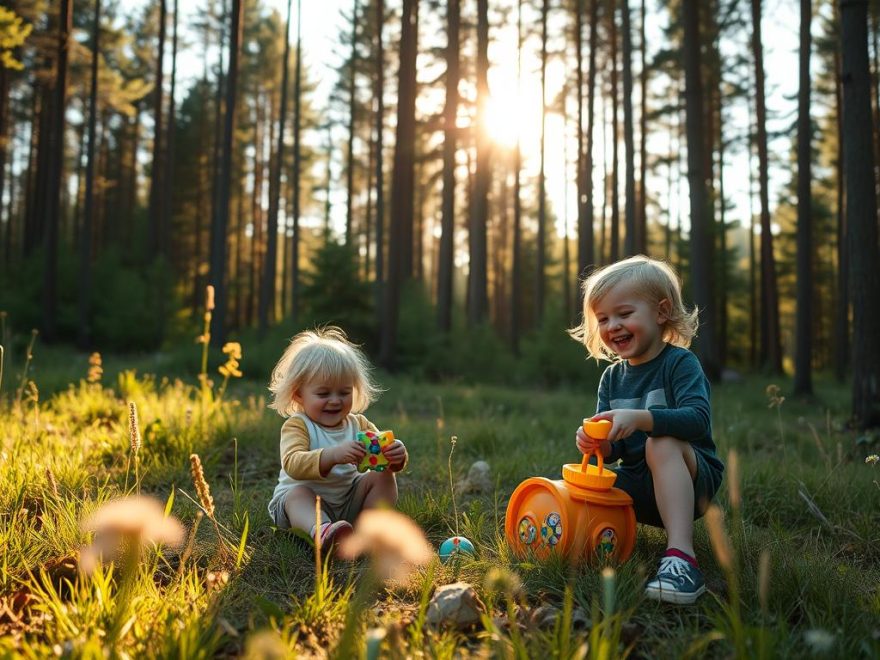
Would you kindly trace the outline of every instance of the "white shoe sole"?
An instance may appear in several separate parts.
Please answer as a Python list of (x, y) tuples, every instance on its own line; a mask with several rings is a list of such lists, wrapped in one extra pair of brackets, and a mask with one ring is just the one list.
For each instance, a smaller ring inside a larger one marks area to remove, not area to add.
[(667, 589), (647, 587), (645, 591), (646, 596), (651, 599), (673, 604), (682, 605), (690, 605), (696, 602), (699, 596), (706, 592), (705, 584), (695, 592), (687, 593)]

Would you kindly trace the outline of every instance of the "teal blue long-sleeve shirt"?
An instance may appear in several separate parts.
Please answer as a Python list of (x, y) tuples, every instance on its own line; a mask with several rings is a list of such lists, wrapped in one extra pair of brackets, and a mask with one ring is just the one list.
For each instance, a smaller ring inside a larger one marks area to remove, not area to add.
[(688, 442), (705, 456), (711, 467), (723, 472), (723, 463), (718, 459), (712, 433), (709, 383), (696, 356), (687, 349), (667, 344), (657, 356), (648, 362), (634, 366), (625, 361), (617, 362), (606, 368), (599, 382), (597, 413), (615, 409), (642, 409), (652, 411), (653, 429), (649, 434), (639, 431), (621, 440), (612, 443), (612, 453), (607, 459), (610, 463), (622, 458), (623, 464), (633, 464), (644, 459), (646, 438), (650, 435), (654, 437), (669, 436)]

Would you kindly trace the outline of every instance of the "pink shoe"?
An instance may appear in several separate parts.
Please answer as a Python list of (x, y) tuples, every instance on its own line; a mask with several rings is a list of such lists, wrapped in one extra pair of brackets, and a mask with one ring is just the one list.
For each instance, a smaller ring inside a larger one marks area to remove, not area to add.
[(320, 532), (320, 542), (322, 550), (326, 552), (333, 552), (333, 546), (335, 546), (346, 537), (353, 532), (353, 526), (348, 521), (337, 521), (335, 522), (326, 522), (321, 525)]

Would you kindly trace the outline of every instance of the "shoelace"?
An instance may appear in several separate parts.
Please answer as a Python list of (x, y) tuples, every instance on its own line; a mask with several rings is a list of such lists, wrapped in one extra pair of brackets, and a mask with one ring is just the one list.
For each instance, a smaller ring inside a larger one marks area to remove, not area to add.
[(688, 575), (688, 565), (686, 561), (678, 557), (669, 556), (661, 558), (658, 574), (658, 578), (665, 578), (670, 575), (680, 580), (685, 579), (694, 584), (694, 580)]

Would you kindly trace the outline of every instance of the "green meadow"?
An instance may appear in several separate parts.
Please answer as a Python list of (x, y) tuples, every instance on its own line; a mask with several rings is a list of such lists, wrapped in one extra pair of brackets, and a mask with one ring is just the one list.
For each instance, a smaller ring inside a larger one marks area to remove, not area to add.
[[(506, 500), (519, 482), (530, 476), (560, 477), (561, 464), (577, 460), (573, 430), (595, 407), (595, 392), (577, 389), (428, 382), (377, 374), (386, 392), (367, 414), (382, 428), (390, 428), (406, 443), (412, 459), (399, 479), (401, 511), (415, 521), (433, 548), (456, 532), (474, 541), (477, 555), (442, 564), (436, 559), (390, 582), (380, 579), (373, 559), (319, 561), (309, 542), (273, 527), (265, 510), (279, 470), (278, 441), (281, 418), (267, 408), (264, 378), (225, 379), (216, 368), (227, 356), (212, 356), (204, 373), (168, 356), (104, 357), (99, 374), (86, 354), (37, 345), (6, 352), (0, 401), (0, 657), (437, 657), (561, 658), (672, 657), (878, 657), (880, 650), (880, 467), (872, 461), (880, 439), (847, 430), (849, 391), (841, 384), (820, 378), (811, 401), (786, 399), (790, 382), (753, 376), (713, 388), (713, 429), (721, 457), (736, 459), (716, 500), (723, 517), (710, 534), (703, 520), (696, 525), (697, 552), (711, 591), (689, 608), (646, 601), (641, 588), (665, 546), (662, 530), (640, 526), (632, 559), (613, 568), (514, 557), (503, 537)], [(181, 522), (177, 544), (155, 545), (133, 521), (117, 521), (119, 548), (95, 559), (92, 547), (95, 513), (109, 501), (138, 494), (156, 497), (168, 516)], [(430, 624), (426, 613), (436, 587), (459, 581), (470, 583), (483, 606), (480, 619), (466, 627)], [(489, 463), (492, 487), (468, 492), (459, 484), (475, 460)], [(193, 479), (191, 455), (197, 454), (205, 476), (199, 490)], [(137, 408), (137, 438), (132, 437), (130, 402)], [(248, 344), (240, 361), (247, 372)]]

